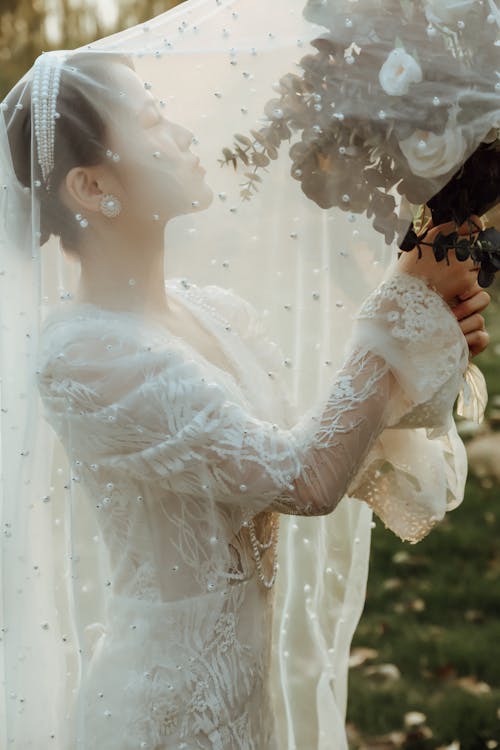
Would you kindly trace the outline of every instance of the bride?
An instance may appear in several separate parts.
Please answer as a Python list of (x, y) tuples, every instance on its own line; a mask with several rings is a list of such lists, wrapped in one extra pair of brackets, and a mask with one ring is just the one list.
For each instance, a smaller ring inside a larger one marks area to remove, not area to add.
[[(442, 491), (430, 493), (423, 477), (427, 470), (438, 481), (445, 454), (421, 470), (403, 498), (393, 496), (389, 479), (380, 478), (381, 440), (393, 429), (395, 435), (453, 431), (451, 413), (469, 359), (489, 344), (481, 315), (490, 298), (478, 285), (475, 265), (451, 258), (449, 267), (413, 250), (394, 263), (357, 312), (341, 366), (309, 409), (297, 414), (286, 394), (280, 347), (262, 334), (265, 324), (255, 306), (221, 283), (204, 285), (182, 278), (164, 278), (170, 251), (164, 230), (174, 218), (207, 211), (215, 199), (204, 168), (191, 148), (194, 133), (173, 121), (136, 71), (131, 57), (90, 52), (44, 54), (6, 100), (3, 113), (15, 178), (39, 199), (38, 242), (59, 238), (63, 254), (77, 262), (81, 272), (75, 294), (50, 311), (43, 322), (37, 357), (36, 380), (47, 420), (63, 446), (81, 504), (84, 500), (98, 534), (92, 541), (78, 525), (79, 503), (72, 502), (71, 542), (92, 559), (102, 601), (101, 622), (95, 622), (85, 594), (77, 593), (76, 625), (80, 638), (80, 667), (63, 670), (57, 698), (65, 713), (49, 718), (60, 750), (206, 749), (215, 750), (285, 750), (278, 733), (278, 699), (270, 683), (275, 583), (279, 577), (278, 533), (280, 516), (336, 516), (336, 508), (345, 495), (363, 500), (401, 537), (417, 542), (444, 516)], [(21, 722), (11, 715), (6, 731), (12, 747), (46, 748), (48, 740), (35, 726), (36, 702), (27, 698)], [(10, 658), (5, 659), (7, 675), (23, 674)], [(447, 225), (431, 229), (431, 236), (454, 230)], [(18, 688), (34, 699), (27, 683)], [(53, 633), (56, 620), (41, 628)]]

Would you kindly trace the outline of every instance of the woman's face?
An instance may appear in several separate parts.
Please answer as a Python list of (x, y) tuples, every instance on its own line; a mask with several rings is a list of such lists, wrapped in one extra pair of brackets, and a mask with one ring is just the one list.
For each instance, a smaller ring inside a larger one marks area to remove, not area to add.
[[(141, 219), (164, 222), (175, 216), (208, 208), (213, 198), (213, 192), (204, 179), (205, 171), (200, 164), (199, 159), (190, 149), (193, 139), (192, 132), (166, 118), (163, 108), (145, 87), (143, 82), (135, 72), (123, 65), (117, 65), (119, 94), (124, 106), (114, 107), (110, 114), (108, 158), (124, 192), (119, 197), (128, 214), (135, 219)], [(113, 159), (114, 154), (119, 154), (119, 160)]]

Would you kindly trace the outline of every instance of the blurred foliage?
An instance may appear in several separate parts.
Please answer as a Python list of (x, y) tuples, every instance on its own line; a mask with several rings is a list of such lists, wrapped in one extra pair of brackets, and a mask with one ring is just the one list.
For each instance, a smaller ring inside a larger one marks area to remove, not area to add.
[[(490, 477), (475, 476), (471, 465), (463, 503), (417, 546), (403, 543), (378, 522), (373, 532), (370, 571), (365, 609), (353, 641), (349, 691), (348, 722), (351, 750), (493, 750), (500, 747), (500, 543), (499, 484)], [(484, 314), (491, 339), (489, 348), (474, 360), (485, 374), (490, 398), (487, 410), (486, 429), (498, 434), (498, 424), (494, 422), (495, 403), (500, 395), (500, 283), (498, 279), (489, 290), (493, 300)]]
[[(446, 517), (445, 521), (415, 548), (403, 543), (378, 523), (373, 533), (371, 566), (365, 610), (354, 638), (352, 654), (359, 663), (350, 670), (348, 721), (351, 748), (358, 750), (436, 750), (478, 750), (500, 748), (500, 512), (496, 505), (499, 486), (470, 475), (463, 504)], [(115, 0), (115, 14), (102, 15), (102, 3), (93, 5), (87, 0), (0, 0), (0, 99), (31, 66), (41, 51), (60, 48), (69, 50), (148, 19), (177, 5), (183, 0)], [(475, 360), (486, 375), (490, 397), (500, 396), (500, 282), (489, 289), (493, 301), (485, 316), (492, 339), (489, 349)], [(493, 223), (499, 226), (498, 208)]]
[(53, 49), (73, 49), (115, 32), (145, 21), (179, 4), (182, 0), (90, 0), (0, 0), (0, 98), (4, 97), (17, 80), (28, 70), (41, 52)]

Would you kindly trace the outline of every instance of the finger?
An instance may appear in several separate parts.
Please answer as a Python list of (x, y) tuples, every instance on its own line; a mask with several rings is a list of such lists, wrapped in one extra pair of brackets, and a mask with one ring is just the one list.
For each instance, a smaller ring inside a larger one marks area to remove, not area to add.
[(464, 335), (469, 334), (475, 331), (485, 331), (485, 322), (484, 317), (479, 314), (475, 314), (463, 319), (460, 323), (460, 327)]
[(478, 287), (478, 268), (475, 267), (471, 259), (461, 263), (457, 259), (453, 259), (450, 263), (448, 267), (443, 269), (446, 272), (453, 274), (453, 281), (456, 291), (455, 303), (460, 305), (462, 296), (468, 299), (472, 296), (472, 291)]
[(487, 331), (475, 331), (475, 332), (468, 334), (465, 336), (469, 349), (471, 356), (474, 357), (481, 353), (486, 349), (490, 342), (490, 337)]
[(446, 235), (451, 234), (456, 231), (456, 226), (455, 222), (447, 222), (433, 227), (427, 232), (426, 241), (431, 242), (440, 234)]
[[(469, 229), (471, 225), (475, 225), (483, 230), (484, 226), (484, 222), (482, 218), (478, 215), (472, 214), (461, 224), (459, 228), (462, 229), (464, 228)], [(443, 229), (447, 230), (451, 226), (455, 231), (457, 227), (456, 222), (452, 221), (442, 223), (438, 225), (434, 225), (431, 220), (430, 226), (431, 230), (438, 229)]]
[(426, 237), (426, 241), (433, 242), (436, 237), (440, 234), (446, 235), (456, 233), (461, 236), (467, 235), (468, 236), (472, 235), (473, 236), (486, 227), (481, 217), (472, 214), (459, 228), (456, 223), (452, 221), (435, 226), (431, 225)]
[(460, 235), (467, 234), (476, 234), (484, 228), (484, 222), (480, 217), (476, 215), (472, 215), (458, 228), (458, 232)]
[(489, 293), (483, 290), (459, 303), (453, 308), (453, 312), (457, 319), (460, 321), (470, 316), (483, 311), (487, 308), (491, 300)]
[(464, 301), (483, 291), (483, 289), (477, 281), (476, 281), (470, 289), (462, 294), (458, 296), (458, 300)]

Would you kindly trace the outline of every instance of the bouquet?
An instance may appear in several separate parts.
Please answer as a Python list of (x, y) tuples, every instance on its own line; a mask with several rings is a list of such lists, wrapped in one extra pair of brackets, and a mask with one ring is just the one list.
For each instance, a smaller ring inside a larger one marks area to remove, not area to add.
[[(328, 31), (310, 42), (314, 50), (299, 61), (298, 72), (284, 74), (276, 86), (277, 96), (266, 103), (263, 127), (246, 134), (235, 134), (233, 147), (223, 149), (221, 164), (241, 162), (247, 169), (240, 196), (249, 201), (262, 179), (259, 172), (276, 159), (282, 142), (300, 134), (289, 150), (292, 177), (300, 182), (303, 193), (325, 210), (334, 206), (353, 213), (364, 213), (389, 244), (396, 240), (402, 252), (424, 245), (429, 225), (453, 221), (460, 227), (470, 216), (483, 214), (499, 202), (500, 140), (498, 113), (500, 82), (499, 72), (490, 94), (485, 95), (485, 83), (494, 78), (491, 51), (498, 49), (497, 37), (500, 13), (492, 0), (309, 0), (303, 12), (307, 20), (325, 27)], [(470, 236), (438, 235), (432, 246), (437, 262), (446, 258), (452, 248), (460, 261), (471, 257), (480, 265), (479, 284), (489, 287), (500, 264), (500, 232), (471, 224)], [(411, 227), (398, 214), (395, 190), (417, 211)], [(483, 129), (480, 146), (468, 155), (467, 127), (470, 122)]]

